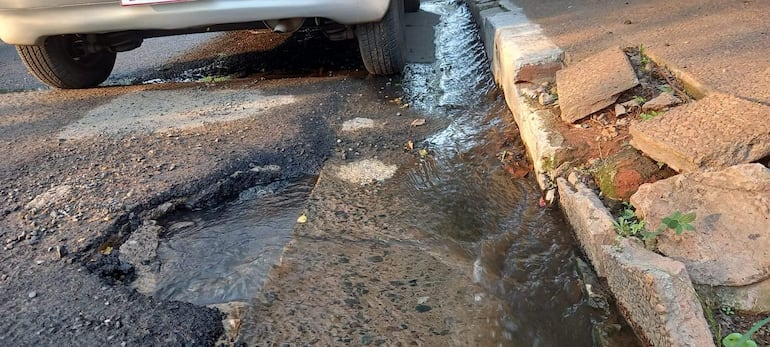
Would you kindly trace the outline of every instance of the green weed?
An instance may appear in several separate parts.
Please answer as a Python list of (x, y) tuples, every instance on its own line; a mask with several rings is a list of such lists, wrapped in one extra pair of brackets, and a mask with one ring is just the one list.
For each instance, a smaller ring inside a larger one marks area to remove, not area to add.
[(617, 234), (622, 237), (639, 237), (645, 240), (652, 240), (666, 231), (671, 230), (677, 235), (681, 235), (685, 231), (694, 231), (695, 227), (691, 223), (697, 218), (695, 213), (682, 214), (680, 211), (676, 211), (664, 218), (658, 228), (653, 231), (646, 230), (646, 221), (638, 219), (631, 204), (624, 202), (623, 209), (618, 217), (612, 221), (613, 226)]
[(655, 111), (651, 111), (647, 112), (644, 112), (639, 114), (640, 118), (645, 121), (646, 121), (650, 120), (659, 115), (659, 113)]
[(751, 339), (751, 336), (758, 331), (761, 327), (770, 322), (770, 315), (768, 317), (762, 320), (755, 323), (749, 330), (746, 334), (734, 333), (729, 334), (722, 339), (722, 343), (723, 347), (757, 347), (756, 342)]
[(632, 205), (626, 202), (623, 202), (624, 208), (620, 215), (617, 219), (612, 221), (615, 230), (619, 236), (626, 237), (639, 237), (644, 230), (645, 232), (645, 222), (637, 219)]
[(682, 214), (680, 211), (676, 211), (663, 219), (661, 224), (655, 231), (649, 232), (642, 232), (642, 235), (645, 240), (650, 240), (655, 238), (659, 235), (669, 230), (673, 230), (676, 235), (680, 235), (685, 231), (695, 231), (695, 227), (691, 224), (696, 218), (695, 212), (686, 214)]

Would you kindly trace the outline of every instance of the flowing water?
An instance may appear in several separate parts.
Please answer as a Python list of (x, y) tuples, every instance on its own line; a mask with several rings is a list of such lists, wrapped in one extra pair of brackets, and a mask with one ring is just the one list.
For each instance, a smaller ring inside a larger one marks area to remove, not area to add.
[[(617, 312), (593, 308), (583, 294), (583, 285), (576, 269), (579, 248), (568, 225), (556, 208), (542, 209), (537, 205), (541, 193), (534, 178), (514, 180), (502, 167), (497, 157), (496, 140), (503, 125), (499, 116), (506, 106), (501, 98), (489, 103), (488, 94), (496, 92), (484, 50), (477, 36), (477, 30), (468, 9), (454, 1), (424, 1), (421, 8), (441, 17), (435, 31), (436, 62), (432, 64), (412, 64), (407, 67), (404, 82), (404, 90), (411, 105), (435, 117), (447, 117), (452, 120), (451, 126), (426, 140), (434, 154), (431, 159), (421, 162), (405, 176), (403, 184), (421, 203), (432, 207), (430, 220), (436, 221), (427, 229), (432, 230), (434, 239), (454, 243), (473, 268), (473, 280), (506, 303), (508, 307), (498, 307), (498, 320), (487, 323), (495, 344), (519, 346), (589, 346), (597, 344), (597, 336), (620, 326)], [(636, 337), (626, 327), (623, 332), (614, 334), (614, 342), (629, 346), (637, 345)], [(425, 226), (424, 218), (413, 222)]]
[[(537, 203), (541, 193), (534, 178), (512, 179), (497, 159), (499, 139), (506, 125), (499, 116), (507, 111), (495, 88), (483, 48), (468, 9), (455, 0), (435, 0), (422, 2), (422, 9), (439, 17), (435, 30), (435, 63), (408, 64), (403, 79), (404, 97), (412, 107), (430, 117), (451, 119), (450, 126), (425, 140), (432, 156), (404, 170), (394, 178), (401, 190), (393, 194), (407, 194), (420, 205), (429, 206), (430, 219), (416, 216), (399, 221), (426, 231), (437, 244), (447, 245), (472, 271), (473, 279), (483, 290), (506, 304), (497, 307), (488, 316), (497, 318), (483, 323), (489, 344), (517, 346), (593, 346), (604, 332), (616, 336), (613, 345), (634, 346), (638, 343), (613, 310), (590, 304), (577, 270), (579, 248), (568, 225), (557, 208), (540, 208)], [(235, 201), (215, 210), (175, 216), (167, 225), (170, 229), (178, 229), (162, 240), (158, 252), (162, 265), (160, 279), (154, 294), (165, 298), (203, 304), (216, 304), (236, 301), (247, 302), (256, 297), (269, 270), (279, 259), (281, 250), (290, 239), (293, 226), (315, 181), (311, 179), (252, 188)]]

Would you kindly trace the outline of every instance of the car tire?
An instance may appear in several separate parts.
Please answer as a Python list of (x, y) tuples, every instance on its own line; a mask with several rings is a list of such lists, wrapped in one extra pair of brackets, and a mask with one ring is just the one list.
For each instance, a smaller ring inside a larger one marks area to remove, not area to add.
[(405, 41), (403, 20), (404, 10), (404, 4), (403, 0), (391, 0), (389, 8), (382, 20), (378, 22), (363, 24), (356, 26), (356, 35), (358, 39), (360, 53), (365, 66), (368, 72), (375, 75), (388, 75), (401, 73), (405, 63)]
[(404, 0), (404, 9), (406, 13), (411, 13), (418, 12), (420, 9), (420, 0)]
[(42, 45), (16, 46), (18, 54), (30, 73), (45, 84), (55, 88), (66, 89), (77, 89), (94, 87), (105, 81), (111, 73), (115, 63), (116, 53), (103, 50), (95, 53), (78, 53), (83, 51), (77, 49), (78, 37), (74, 35), (64, 35), (48, 37)]

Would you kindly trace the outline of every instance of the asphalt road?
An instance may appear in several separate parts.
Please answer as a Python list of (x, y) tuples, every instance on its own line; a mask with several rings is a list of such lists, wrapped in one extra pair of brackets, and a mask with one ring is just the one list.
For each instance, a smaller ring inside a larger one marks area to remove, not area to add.
[[(415, 67), (407, 78), (371, 76), (365, 72), (355, 41), (330, 42), (316, 32), (304, 31), (291, 36), (249, 31), (148, 40), (139, 50), (119, 55), (115, 72), (104, 86), (87, 90), (43, 90), (24, 73), (10, 46), (0, 46), (3, 76), (0, 103), (0, 263), (0, 346), (47, 345), (203, 346), (244, 340), (254, 345), (407, 345), (456, 346), (528, 344), (534, 331), (548, 340), (575, 340), (571, 329), (550, 332), (555, 323), (513, 322), (510, 301), (483, 286), (485, 271), (470, 254), (484, 245), (471, 243), (491, 217), (504, 233), (519, 229), (517, 219), (524, 210), (539, 226), (531, 230), (562, 230), (560, 242), (552, 232), (543, 235), (547, 248), (568, 242), (567, 229), (558, 229), (562, 217), (535, 205), (540, 193), (533, 180), (512, 181), (496, 154), (520, 152), (503, 129), (474, 129), (485, 119), (511, 116), (493, 90), (486, 60), (467, 61), (467, 52), (483, 52), (470, 27), (470, 16), (450, 0), (436, 5), (449, 14), (466, 14), (454, 26), (444, 23), (444, 30), (465, 37), (438, 64)], [(161, 222), (170, 214), (219, 206), (253, 186), (319, 177), (304, 207), (305, 220), (297, 219), (292, 239), (283, 249), (280, 263), (271, 269), (259, 296), (225, 316), (217, 309), (141, 295), (131, 287), (159, 272), (158, 243), (172, 231)], [(411, 61), (432, 61), (435, 15), (407, 18), (408, 53)], [(459, 165), (438, 170), (438, 148)], [(567, 306), (581, 305), (580, 289), (572, 285)], [(441, 99), (428, 109), (406, 105), (410, 96), (417, 103)], [(590, 318), (574, 321), (588, 340)], [(552, 310), (551, 318), (564, 327), (562, 310)], [(457, 244), (435, 233), (457, 236)], [(542, 302), (525, 299), (537, 310)], [(510, 202), (496, 208), (496, 199)], [(403, 95), (410, 84), (414, 95)], [(505, 250), (513, 243), (502, 239)]]
[[(416, 129), (409, 124), (421, 115), (394, 102), (402, 93), (398, 79), (368, 76), (364, 70), (354, 41), (330, 42), (310, 31), (291, 36), (268, 33), (236, 32), (149, 40), (139, 50), (119, 55), (115, 72), (105, 86), (86, 90), (59, 91), (45, 88), (28, 76), (11, 46), (0, 45), (0, 92), (0, 149), (6, 154), (0, 164), (0, 301), (0, 345), (98, 345), (106, 343), (134, 346), (163, 345), (210, 345), (223, 334), (222, 315), (215, 309), (141, 296), (128, 285), (136, 275), (132, 268), (119, 260), (119, 248), (135, 229), (177, 209), (196, 209), (218, 204), (254, 184), (320, 175), (328, 159), (342, 163), (367, 158), (390, 158), (390, 162), (413, 161), (415, 154), (402, 151), (405, 139), (420, 139), (448, 124), (440, 121)], [(363, 115), (386, 127), (370, 134), (339, 135), (343, 121)], [(441, 325), (441, 316), (425, 315), (411, 319), (409, 325), (426, 327), (422, 333), (430, 337), (429, 327)], [(429, 60), (432, 42), (419, 42), (410, 55)], [(173, 82), (180, 80), (199, 80), (208, 77), (225, 77), (217, 82)], [(437, 285), (435, 296), (450, 296), (446, 288)], [(281, 167), (278, 172), (255, 170), (265, 165)], [(358, 185), (350, 185), (334, 194), (355, 190)], [(385, 328), (382, 321), (374, 320), (371, 327)], [(419, 254), (419, 248), (415, 246), (403, 253)], [(446, 280), (470, 284), (447, 274)], [(418, 35), (428, 41), (433, 35)], [(431, 266), (443, 266), (435, 259)], [(325, 285), (336, 287), (336, 280)]]

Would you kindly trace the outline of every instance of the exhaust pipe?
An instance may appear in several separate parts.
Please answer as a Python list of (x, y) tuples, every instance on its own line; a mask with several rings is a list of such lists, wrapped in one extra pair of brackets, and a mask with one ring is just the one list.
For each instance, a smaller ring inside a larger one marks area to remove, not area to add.
[(280, 33), (289, 33), (297, 31), (304, 24), (305, 18), (289, 18), (287, 19), (269, 20), (265, 20), (264, 23), (268, 28), (275, 32)]

